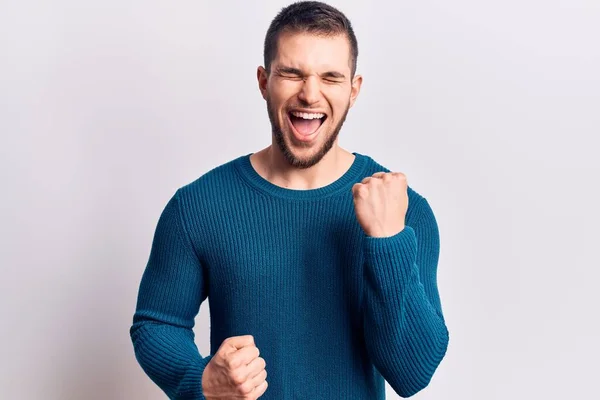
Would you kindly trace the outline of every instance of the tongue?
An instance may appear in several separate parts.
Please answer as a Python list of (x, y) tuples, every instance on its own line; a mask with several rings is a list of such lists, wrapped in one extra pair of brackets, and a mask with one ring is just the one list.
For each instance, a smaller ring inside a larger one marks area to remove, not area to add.
[(303, 135), (309, 135), (315, 132), (319, 128), (321, 124), (321, 120), (316, 118), (314, 119), (305, 119), (293, 116), (289, 116), (293, 125), (298, 132)]

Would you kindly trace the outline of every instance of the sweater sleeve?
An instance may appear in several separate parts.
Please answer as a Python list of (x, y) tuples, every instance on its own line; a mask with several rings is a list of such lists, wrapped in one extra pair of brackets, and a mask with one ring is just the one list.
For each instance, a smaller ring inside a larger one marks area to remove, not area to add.
[(426, 387), (446, 352), (449, 340), (449, 335), (442, 312), (436, 280), (437, 267), (439, 255), (439, 231), (434, 214), (426, 199), (422, 198), (417, 205), (416, 221), (412, 227), (407, 225), (401, 232), (389, 237), (365, 237), (365, 281), (363, 310), (365, 338), (367, 350), (375, 366), (397, 394), (403, 397), (409, 397)]
[(196, 399), (205, 400), (202, 391), (201, 380), (204, 369), (212, 356), (201, 356), (195, 344), (193, 328), (195, 319), (201, 304), (207, 297), (203, 269), (187, 234), (181, 215), (178, 190), (168, 202), (160, 216), (155, 231), (148, 261), (139, 286), (136, 310), (133, 316), (133, 323), (129, 331), (137, 361), (149, 378), (161, 388), (170, 399)]

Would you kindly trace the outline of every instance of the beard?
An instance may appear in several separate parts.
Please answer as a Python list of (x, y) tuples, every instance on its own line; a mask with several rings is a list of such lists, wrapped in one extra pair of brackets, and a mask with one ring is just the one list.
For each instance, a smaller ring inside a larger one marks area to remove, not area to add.
[[(266, 98), (268, 115), (272, 128), (272, 133), (275, 139), (277, 145), (284, 157), (290, 165), (296, 168), (303, 169), (310, 168), (319, 162), (330, 150), (333, 146), (349, 111), (350, 104), (349, 102), (339, 122), (334, 126), (332, 131), (319, 133), (326, 136), (326, 139), (316, 153), (307, 159), (298, 158), (293, 152), (285, 140), (285, 136), (277, 117), (276, 112), (273, 108), (269, 98)], [(293, 134), (289, 132), (290, 137)], [(310, 143), (305, 146), (310, 146)]]

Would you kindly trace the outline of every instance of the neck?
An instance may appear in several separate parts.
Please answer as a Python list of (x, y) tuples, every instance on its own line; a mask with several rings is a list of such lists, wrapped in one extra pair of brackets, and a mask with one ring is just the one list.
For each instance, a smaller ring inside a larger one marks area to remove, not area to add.
[(350, 168), (355, 156), (351, 153), (336, 145), (334, 145), (326, 155), (316, 164), (309, 168), (301, 169), (291, 166), (276, 146), (272, 145), (250, 156), (251, 162), (258, 173), (265, 179), (278, 186), (290, 189), (305, 190), (320, 188), (329, 184), (335, 181), (339, 178)]

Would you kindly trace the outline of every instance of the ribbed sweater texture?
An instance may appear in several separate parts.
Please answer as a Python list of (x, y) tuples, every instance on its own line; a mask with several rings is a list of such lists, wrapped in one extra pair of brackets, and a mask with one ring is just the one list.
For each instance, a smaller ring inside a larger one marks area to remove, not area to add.
[[(355, 159), (343, 176), (326, 186), (308, 190), (289, 189), (275, 185), (258, 174), (250, 162), (250, 153), (216, 167), (175, 191), (158, 219), (148, 260), (141, 279), (133, 321), (129, 331), (137, 361), (148, 376), (171, 399), (204, 399), (201, 383), (203, 371), (224, 340), (230, 336), (251, 335), (266, 362), (268, 388), (262, 400), (331, 399), (385, 400), (385, 379), (400, 397), (409, 397), (427, 386), (447, 350), (449, 335), (442, 311), (436, 276), (440, 247), (438, 226), (429, 201), (408, 186), (409, 203), (403, 231), (388, 237), (369, 237), (356, 220), (351, 186), (378, 171), (390, 172), (367, 155), (354, 152)], [(195, 317), (206, 298), (210, 316), (210, 354), (200, 354), (194, 340)]]

